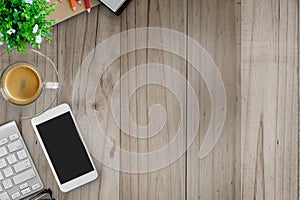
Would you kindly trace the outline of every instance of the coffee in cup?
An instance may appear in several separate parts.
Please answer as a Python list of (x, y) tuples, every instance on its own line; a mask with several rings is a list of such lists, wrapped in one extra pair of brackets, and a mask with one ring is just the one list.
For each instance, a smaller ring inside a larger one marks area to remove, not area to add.
[(42, 90), (43, 86), (42, 76), (41, 76), (36, 67), (28, 63), (24, 62), (18, 62), (8, 66), (2, 74), (1, 79), (1, 92), (5, 99), (14, 104), (19, 105), (26, 105), (31, 103), (35, 101), (39, 96)]

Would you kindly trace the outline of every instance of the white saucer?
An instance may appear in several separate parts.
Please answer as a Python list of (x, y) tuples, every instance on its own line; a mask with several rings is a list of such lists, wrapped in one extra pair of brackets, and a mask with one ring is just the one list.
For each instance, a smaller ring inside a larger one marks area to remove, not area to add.
[[(42, 113), (48, 109), (56, 102), (59, 90), (60, 89), (44, 89), (40, 95), (35, 102), (25, 106), (20, 106), (13, 104), (9, 102), (0, 94), (0, 118), (7, 120), (12, 119), (21, 118), (21, 119), (34, 117)], [(0, 76), (9, 64), (20, 62), (26, 62), (31, 64), (35, 66), (39, 71), (43, 77), (44, 82), (59, 82), (57, 67), (51, 59), (42, 53), (36, 50), (32, 49), (28, 49), (26, 53), (20, 53), (15, 50), (10, 54), (6, 52), (0, 55)]]

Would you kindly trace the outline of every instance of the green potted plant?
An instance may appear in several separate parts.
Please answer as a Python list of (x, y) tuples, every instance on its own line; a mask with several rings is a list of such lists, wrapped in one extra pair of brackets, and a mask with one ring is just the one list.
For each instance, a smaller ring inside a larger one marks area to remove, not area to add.
[(39, 48), (43, 40), (51, 41), (50, 33), (51, 35), (51, 27), (56, 21), (47, 18), (51, 12), (55, 10), (55, 4), (50, 3), (50, 0), (0, 0), (0, 45), (7, 44), (7, 50), (10, 54), (15, 47), (19, 52), (26, 52), (27, 48), (26, 47), (27, 44)]

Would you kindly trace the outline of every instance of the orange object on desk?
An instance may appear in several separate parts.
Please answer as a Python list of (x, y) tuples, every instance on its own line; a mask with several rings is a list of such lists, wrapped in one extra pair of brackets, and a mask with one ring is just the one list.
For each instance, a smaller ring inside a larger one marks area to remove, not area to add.
[(71, 7), (73, 11), (76, 11), (76, 7), (75, 2), (74, 0), (69, 0), (70, 2)]

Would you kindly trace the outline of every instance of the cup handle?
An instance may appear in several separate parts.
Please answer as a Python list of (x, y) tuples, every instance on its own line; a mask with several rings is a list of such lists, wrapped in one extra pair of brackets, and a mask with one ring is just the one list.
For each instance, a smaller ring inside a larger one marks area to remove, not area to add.
[(57, 82), (45, 82), (44, 85), (45, 88), (48, 89), (59, 89), (59, 83)]

